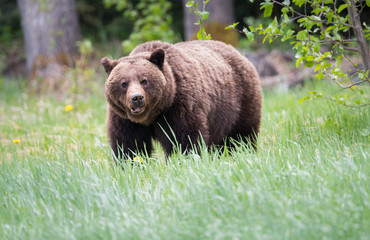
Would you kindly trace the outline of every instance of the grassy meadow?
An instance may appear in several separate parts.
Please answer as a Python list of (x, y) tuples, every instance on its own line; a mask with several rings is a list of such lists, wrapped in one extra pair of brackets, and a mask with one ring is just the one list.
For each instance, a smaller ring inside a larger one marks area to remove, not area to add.
[(330, 89), (329, 84), (292, 88), (288, 93), (264, 92), (263, 120), (258, 153), (250, 152), (246, 146), (238, 145), (236, 149), (228, 152), (202, 151), (198, 154), (175, 154), (166, 162), (159, 145), (155, 154), (150, 157), (141, 156), (142, 163), (138, 162), (124, 170), (114, 164), (107, 142), (105, 126), (106, 116), (106, 103), (102, 91), (85, 95), (69, 95), (61, 99), (37, 96), (27, 93), (21, 81), (0, 79), (0, 239), (271, 239), (370, 239), (370, 199), (369, 195), (370, 149), (370, 107), (355, 109), (336, 105), (326, 100), (298, 102), (308, 89)]

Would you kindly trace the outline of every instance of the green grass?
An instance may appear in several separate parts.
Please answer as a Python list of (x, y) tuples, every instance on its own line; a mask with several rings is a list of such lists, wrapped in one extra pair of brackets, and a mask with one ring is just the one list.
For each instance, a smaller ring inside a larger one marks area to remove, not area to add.
[[(175, 155), (166, 162), (163, 154), (157, 145), (157, 153), (140, 164), (123, 170), (113, 164), (105, 133), (106, 105), (102, 92), (84, 96), (78, 95), (57, 99), (51, 97), (29, 96), (18, 82), (0, 80), (0, 110), (0, 235), (2, 239), (369, 239), (370, 233), (369, 165), (370, 149), (370, 119), (369, 108), (349, 109), (323, 100), (298, 104), (299, 99), (305, 95), (305, 89), (294, 89), (286, 94), (266, 92), (264, 98), (263, 121), (258, 154), (250, 153), (244, 145), (239, 146), (233, 151), (221, 153), (203, 151), (198, 155)], [(70, 103), (74, 110), (66, 112), (64, 107)], [(329, 85), (321, 84), (314, 87), (329, 89)]]

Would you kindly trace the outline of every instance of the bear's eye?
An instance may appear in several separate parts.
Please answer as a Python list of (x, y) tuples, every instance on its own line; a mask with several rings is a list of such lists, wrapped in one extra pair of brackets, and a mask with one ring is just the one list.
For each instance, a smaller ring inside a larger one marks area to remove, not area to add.
[(127, 88), (128, 84), (127, 82), (124, 82), (121, 84), (123, 88)]
[(147, 80), (143, 79), (145, 80), (143, 80), (139, 83), (142, 85), (146, 85), (147, 84)]

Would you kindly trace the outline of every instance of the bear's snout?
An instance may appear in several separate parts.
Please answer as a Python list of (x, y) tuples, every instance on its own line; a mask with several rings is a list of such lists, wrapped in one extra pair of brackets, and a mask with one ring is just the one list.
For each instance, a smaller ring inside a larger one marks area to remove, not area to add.
[(139, 114), (143, 112), (145, 108), (145, 104), (144, 100), (145, 100), (143, 95), (139, 93), (138, 93), (131, 95), (131, 104), (130, 102), (131, 113), (136, 115)]
[(133, 96), (132, 94), (131, 101), (134, 107), (141, 107), (143, 105), (144, 101), (144, 96), (140, 94), (134, 94)]

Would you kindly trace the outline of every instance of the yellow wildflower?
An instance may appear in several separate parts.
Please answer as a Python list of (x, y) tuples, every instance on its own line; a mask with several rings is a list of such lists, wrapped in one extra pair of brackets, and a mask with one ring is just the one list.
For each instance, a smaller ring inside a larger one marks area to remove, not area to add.
[(134, 157), (133, 161), (136, 162), (138, 162), (142, 163), (142, 159), (138, 157)]
[(73, 108), (73, 106), (71, 105), (66, 105), (65, 107), (65, 111), (67, 111), (67, 112), (72, 110)]
[(20, 143), (20, 140), (19, 139), (15, 139), (14, 138), (13, 143)]

